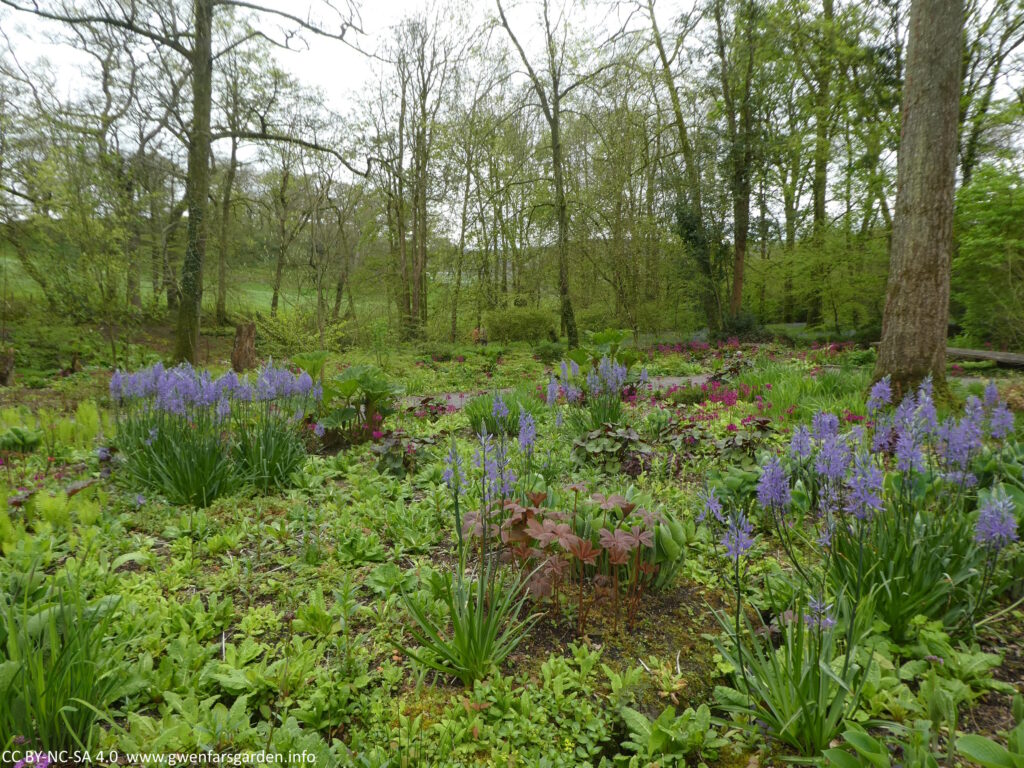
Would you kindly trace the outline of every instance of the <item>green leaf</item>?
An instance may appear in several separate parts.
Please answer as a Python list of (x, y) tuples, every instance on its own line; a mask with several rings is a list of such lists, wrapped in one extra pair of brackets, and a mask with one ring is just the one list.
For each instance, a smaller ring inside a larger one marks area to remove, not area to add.
[(1024, 758), (1014, 756), (1005, 748), (986, 738), (976, 734), (969, 734), (958, 739), (956, 743), (957, 752), (986, 768), (1018, 768), (1024, 764)]

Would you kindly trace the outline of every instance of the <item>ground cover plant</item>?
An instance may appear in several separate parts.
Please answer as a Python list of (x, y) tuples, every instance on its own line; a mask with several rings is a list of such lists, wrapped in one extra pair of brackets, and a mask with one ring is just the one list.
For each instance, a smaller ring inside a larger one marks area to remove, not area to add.
[[(966, 382), (952, 401), (937, 401), (927, 383), (898, 399), (885, 380), (866, 387), (865, 356), (855, 349), (813, 350), (725, 343), (642, 350), (628, 367), (603, 351), (541, 367), (526, 346), (504, 349), (493, 376), (510, 384), (466, 394), (456, 362), (436, 364), (434, 409), (422, 398), (415, 359), (386, 371), (331, 355), (266, 366), (247, 377), (159, 366), (111, 374), (109, 391), (63, 415), (12, 409), (1, 414), (6, 427), (40, 439), (12, 441), (3, 454), (7, 513), (1, 524), (3, 746), (132, 751), (307, 751), (328, 765), (730, 765), (793, 760), (828, 764), (1013, 765), (1020, 715), (1013, 703), (1024, 572), (1018, 533), (1024, 501), (1024, 457), (1017, 417), (1004, 398), (1013, 381)], [(345, 440), (330, 442), (331, 417), (344, 408)], [(820, 395), (795, 407), (789, 390)], [(624, 447), (590, 446), (622, 433)], [(192, 461), (179, 477), (160, 468)]]

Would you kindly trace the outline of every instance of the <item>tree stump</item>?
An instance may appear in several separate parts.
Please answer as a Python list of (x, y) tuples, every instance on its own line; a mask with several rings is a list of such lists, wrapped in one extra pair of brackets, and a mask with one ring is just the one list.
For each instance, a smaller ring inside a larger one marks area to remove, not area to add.
[(255, 324), (250, 322), (237, 325), (231, 357), (233, 371), (240, 373), (256, 367), (257, 359), (255, 348)]
[(15, 362), (15, 352), (13, 347), (0, 349), (0, 386), (10, 386), (13, 378)]

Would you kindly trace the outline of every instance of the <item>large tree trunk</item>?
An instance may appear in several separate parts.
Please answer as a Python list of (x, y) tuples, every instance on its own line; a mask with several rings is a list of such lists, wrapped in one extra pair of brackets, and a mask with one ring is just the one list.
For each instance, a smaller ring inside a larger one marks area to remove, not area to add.
[(940, 387), (944, 382), (949, 295), (960, 82), (960, 64), (964, 19), (963, 0), (913, 0), (910, 15), (907, 66), (902, 109), (902, 129), (898, 163), (898, 178), (889, 275), (881, 342), (875, 377), (891, 376), (895, 393), (902, 395), (930, 374)]
[(181, 296), (177, 326), (174, 357), (178, 360), (196, 363), (198, 349), (203, 283), (203, 264), (206, 250), (208, 197), (210, 182), (210, 171), (212, 76), (212, 26), (213, 0), (194, 0), (194, 22), (195, 34), (192, 59), (193, 115), (189, 138), (186, 195), (188, 202), (187, 245), (182, 269)]

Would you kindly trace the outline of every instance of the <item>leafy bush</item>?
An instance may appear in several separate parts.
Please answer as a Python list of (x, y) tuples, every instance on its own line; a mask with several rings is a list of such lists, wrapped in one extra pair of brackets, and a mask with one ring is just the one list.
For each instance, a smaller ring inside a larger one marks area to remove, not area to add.
[(395, 411), (396, 401), (403, 391), (401, 387), (388, 379), (380, 369), (370, 365), (353, 365), (340, 374), (324, 383), (322, 405), (325, 415), (319, 423), (326, 429), (341, 433), (346, 439), (356, 442), (372, 438), (377, 440), (383, 433), (385, 419)]
[(585, 433), (573, 442), (573, 459), (580, 464), (589, 464), (597, 467), (610, 474), (616, 474), (628, 459), (637, 458), (642, 459), (652, 453), (651, 449), (640, 438), (639, 434), (631, 427), (616, 427), (611, 422)]
[(554, 337), (555, 318), (550, 312), (540, 309), (520, 307), (511, 307), (506, 309), (491, 310), (484, 318), (489, 341), (510, 342), (516, 341), (537, 342), (546, 339), (550, 340)]
[[(614, 602), (616, 623), (624, 597), (627, 623), (633, 627), (643, 599), (649, 591), (669, 587), (685, 559), (686, 547), (694, 540), (693, 522), (683, 523), (663, 514), (644, 509), (635, 496), (593, 494), (587, 504), (574, 496), (571, 514), (545, 505), (547, 492), (528, 493), (530, 505), (524, 506), (510, 501), (505, 503), (501, 539), (511, 547), (511, 556), (532, 573), (527, 584), (530, 593), (539, 600), (549, 599), (556, 614), (560, 611), (561, 596), (569, 603), (574, 595), (578, 632), (584, 633), (589, 608), (598, 600), (599, 583), (606, 594), (609, 586)], [(465, 522), (466, 532), (483, 534), (479, 515), (470, 513)]]
[(261, 354), (278, 358), (286, 358), (301, 352), (325, 348), (334, 350), (345, 349), (353, 344), (353, 332), (351, 322), (343, 320), (329, 323), (325, 326), (323, 340), (321, 340), (315, 311), (298, 308), (294, 308), (270, 317), (257, 313), (253, 317), (256, 327), (256, 345)]
[(756, 316), (747, 312), (742, 312), (734, 316), (724, 317), (721, 328), (714, 335), (714, 340), (736, 339), (743, 342), (762, 342), (771, 340), (772, 334), (763, 327)]
[(599, 331), (588, 331), (584, 333), (584, 338), (581, 346), (569, 352), (568, 357), (586, 369), (599, 367), (604, 359), (624, 367), (627, 370), (640, 359), (640, 355), (635, 348), (627, 346), (627, 342), (631, 341), (632, 335), (628, 330), (609, 328)]
[(561, 343), (548, 340), (543, 340), (533, 345), (533, 351), (534, 355), (539, 361), (545, 365), (551, 365), (561, 359), (565, 353), (565, 345)]

